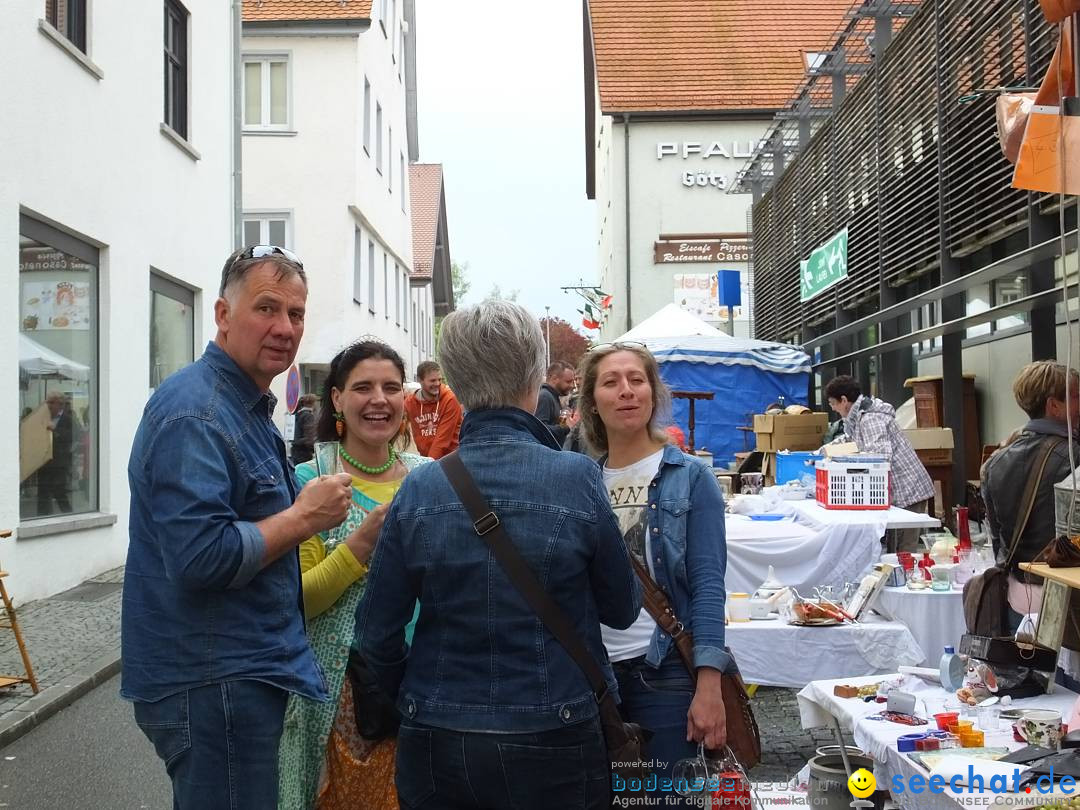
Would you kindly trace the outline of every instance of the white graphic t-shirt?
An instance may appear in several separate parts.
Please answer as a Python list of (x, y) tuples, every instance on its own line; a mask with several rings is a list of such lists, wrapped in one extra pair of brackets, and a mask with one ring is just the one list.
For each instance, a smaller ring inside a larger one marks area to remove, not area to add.
[[(663, 454), (661, 450), (631, 465), (621, 468), (603, 468), (604, 483), (609, 493), (610, 502), (624, 536), (629, 552), (646, 565), (651, 574), (655, 575), (652, 559), (651, 541), (648, 530), (648, 493), (650, 484), (657, 474)], [(643, 655), (647, 652), (656, 624), (644, 607), (632, 626), (625, 630), (617, 630), (601, 625), (603, 640), (611, 661), (625, 660)]]

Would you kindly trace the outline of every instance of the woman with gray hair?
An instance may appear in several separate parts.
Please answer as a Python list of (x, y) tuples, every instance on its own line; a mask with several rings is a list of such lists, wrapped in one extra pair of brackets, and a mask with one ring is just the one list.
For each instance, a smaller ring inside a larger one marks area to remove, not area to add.
[[(359, 648), (404, 717), (397, 740), (396, 783), (402, 808), (601, 808), (609, 806), (610, 771), (595, 697), (584, 674), (532, 610), (490, 552), (439, 464), (430, 464), (408, 476), (387, 514), (357, 616)], [(457, 453), (534, 575), (567, 616), (614, 686), (599, 625), (627, 628), (639, 614), (641, 596), (597, 466), (585, 456), (561, 452), (547, 428), (533, 416), (544, 369), (544, 345), (538, 320), (517, 304), (496, 300), (451, 313), (442, 325), (440, 362), (466, 412)], [(420, 610), (411, 648), (404, 646), (404, 630), (419, 600)]]

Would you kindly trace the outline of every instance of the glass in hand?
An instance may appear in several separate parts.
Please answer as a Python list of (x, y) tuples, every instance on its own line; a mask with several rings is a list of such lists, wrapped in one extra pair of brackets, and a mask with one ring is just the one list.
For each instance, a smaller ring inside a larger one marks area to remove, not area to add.
[(340, 455), (340, 442), (331, 441), (314, 443), (313, 456), (318, 476), (330, 475), (345, 472)]

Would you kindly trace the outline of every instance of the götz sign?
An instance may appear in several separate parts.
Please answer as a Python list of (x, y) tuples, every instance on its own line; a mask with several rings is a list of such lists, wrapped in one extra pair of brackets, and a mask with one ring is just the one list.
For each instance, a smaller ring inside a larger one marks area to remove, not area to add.
[(724, 239), (672, 241), (658, 241), (654, 243), (654, 264), (681, 263), (701, 263), (744, 262), (749, 261), (749, 239), (736, 237)]

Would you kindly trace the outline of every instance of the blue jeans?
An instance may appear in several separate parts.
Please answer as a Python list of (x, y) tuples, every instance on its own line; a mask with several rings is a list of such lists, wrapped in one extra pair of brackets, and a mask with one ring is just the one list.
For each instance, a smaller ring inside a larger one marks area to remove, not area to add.
[[(625, 720), (637, 723), (653, 735), (646, 744), (646, 757), (654, 763), (653, 770), (662, 786), (663, 779), (671, 779), (674, 764), (682, 759), (697, 757), (698, 744), (686, 741), (688, 712), (694, 693), (694, 686), (686, 667), (674, 649), (656, 670), (646, 663), (643, 657), (614, 663), (613, 667), (617, 678), (621, 700), (620, 711)], [(653, 795), (675, 795), (670, 791), (657, 790)], [(684, 806), (679, 804), (665, 806)]]
[(401, 810), (464, 810), (468, 808), (498, 808), (502, 810), (550, 810), (554, 808), (577, 810), (603, 810), (609, 806), (610, 766), (599, 721), (595, 718), (575, 725), (548, 731), (525, 733), (461, 732), (437, 728), (403, 720), (398, 734), (395, 781)]
[(164, 762), (173, 787), (174, 810), (264, 810), (278, 806), (278, 745), (282, 731), (287, 695), (285, 691), (259, 681), (239, 680), (219, 683), (184, 691), (152, 703), (136, 702), (133, 707), (136, 723), (154, 746), (157, 754)]

